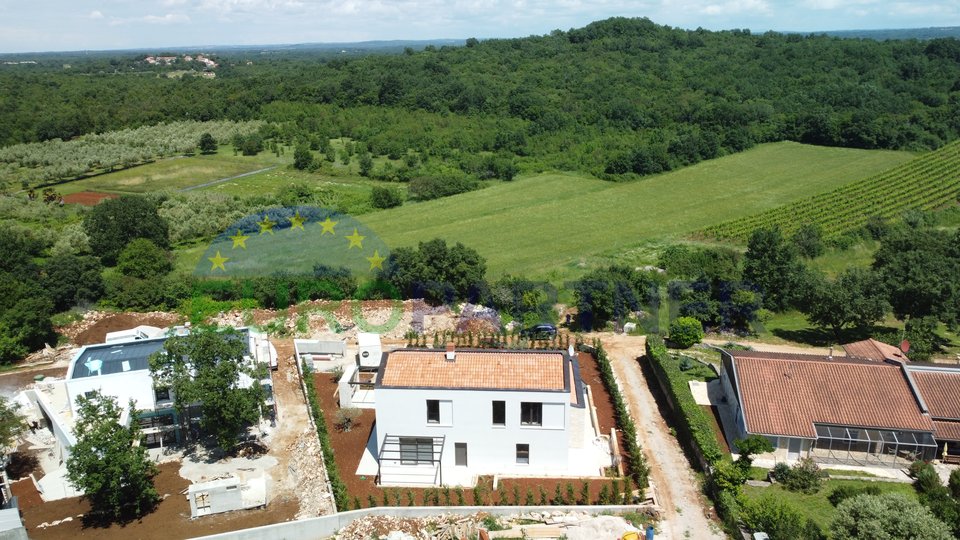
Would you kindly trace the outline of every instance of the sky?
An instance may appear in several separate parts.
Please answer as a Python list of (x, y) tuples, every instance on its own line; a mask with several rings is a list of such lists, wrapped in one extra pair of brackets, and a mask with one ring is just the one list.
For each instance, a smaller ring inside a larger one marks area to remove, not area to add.
[(960, 0), (633, 0), (135, 0), (0, 0), (0, 53), (178, 47), (185, 46), (279, 44), (322, 42), (350, 42), (370, 40), (521, 37), (546, 34), (555, 29), (567, 30), (613, 16), (646, 17), (659, 24), (692, 29), (701, 27), (712, 30), (748, 28), (752, 31), (810, 31), (960, 26)]

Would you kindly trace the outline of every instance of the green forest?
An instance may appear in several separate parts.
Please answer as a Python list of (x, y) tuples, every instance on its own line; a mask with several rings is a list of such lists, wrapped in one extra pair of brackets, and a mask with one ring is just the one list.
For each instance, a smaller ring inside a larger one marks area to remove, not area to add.
[(929, 150), (955, 139), (960, 131), (960, 42), (955, 39), (884, 41), (741, 31), (679, 30), (642, 19), (613, 18), (575, 29), (519, 39), (467, 40), (465, 47), (442, 46), (397, 54), (342, 58), (296, 53), (266, 56), (240, 52), (214, 57), (219, 64), (214, 78), (162, 76), (173, 68), (143, 64), (143, 56), (71, 62), (68, 68), (52, 59), (35, 65), (3, 66), (0, 72), (0, 145), (59, 139), (173, 121), (260, 120), (272, 122), (282, 140), (346, 137), (365, 143), (373, 154), (401, 154), (410, 149), (429, 155), (486, 152), (507, 154), (537, 168), (583, 171), (613, 179), (655, 173), (742, 150), (759, 143), (786, 140), (845, 147)]

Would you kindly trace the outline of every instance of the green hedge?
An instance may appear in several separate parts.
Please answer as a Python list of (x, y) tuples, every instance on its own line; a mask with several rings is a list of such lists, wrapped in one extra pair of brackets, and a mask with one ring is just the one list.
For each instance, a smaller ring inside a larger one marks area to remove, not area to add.
[(679, 362), (670, 356), (662, 339), (658, 336), (649, 336), (646, 343), (646, 353), (652, 367), (669, 384), (666, 389), (675, 405), (680, 409), (680, 427), (683, 435), (687, 436), (691, 442), (702, 455), (709, 465), (713, 465), (726, 455), (717, 442), (712, 420), (702, 408), (695, 401), (689, 388), (688, 379), (680, 369)]
[(649, 469), (637, 439), (636, 427), (630, 415), (617, 385), (610, 362), (599, 340), (595, 340), (593, 352), (601, 374), (602, 381), (613, 401), (617, 423), (623, 433), (623, 443), (627, 456), (627, 464), (628, 474), (638, 486), (642, 488), (648, 486)]
[(351, 509), (347, 489), (341, 478), (334, 456), (333, 448), (330, 440), (326, 422), (320, 407), (311, 373), (307, 363), (303, 362), (302, 369), (310, 410), (316, 425), (319, 441), (321, 445), (326, 470), (334, 497), (336, 507), (339, 512)]

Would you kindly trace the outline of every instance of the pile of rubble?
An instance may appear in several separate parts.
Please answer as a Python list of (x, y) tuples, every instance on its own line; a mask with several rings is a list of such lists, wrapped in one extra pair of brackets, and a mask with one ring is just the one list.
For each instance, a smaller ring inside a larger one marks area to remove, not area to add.
[(604, 538), (620, 538), (625, 532), (640, 532), (637, 528), (621, 517), (608, 515), (596, 516), (583, 512), (566, 512), (558, 511), (526, 512), (515, 515), (495, 518), (488, 514), (482, 513), (464, 516), (447, 514), (421, 518), (411, 518), (388, 516), (368, 516), (354, 521), (335, 536), (336, 540), (364, 540), (368, 539), (389, 540), (457, 540), (476, 537), (481, 529), (486, 530), (496, 524), (489, 533), (489, 538), (564, 538), (570, 540), (594, 540)]
[(464, 538), (473, 538), (478, 534), (484, 515), (480, 514), (466, 516), (446, 514), (424, 518), (410, 518), (390, 516), (368, 516), (354, 521), (336, 534), (336, 540), (365, 540), (373, 538), (387, 540), (460, 540)]
[(303, 432), (286, 450), (291, 457), (290, 471), (295, 481), (294, 491), (297, 495), (299, 502), (299, 509), (295, 519), (302, 519), (335, 513), (334, 501), (329, 489), (320, 446), (317, 435), (311, 428)]
[(60, 345), (55, 348), (47, 345), (42, 350), (31, 353), (22, 361), (21, 365), (25, 366), (49, 364), (58, 365), (67, 365), (77, 350), (73, 345)]

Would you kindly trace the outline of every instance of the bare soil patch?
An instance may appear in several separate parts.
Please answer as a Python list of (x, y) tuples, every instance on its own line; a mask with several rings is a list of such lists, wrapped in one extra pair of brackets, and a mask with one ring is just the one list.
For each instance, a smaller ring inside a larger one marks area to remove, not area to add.
[(99, 344), (105, 342), (106, 333), (130, 329), (142, 325), (164, 328), (183, 322), (185, 317), (175, 313), (163, 312), (138, 313), (134, 312), (115, 313), (92, 311), (85, 314), (83, 320), (72, 323), (64, 327), (58, 328), (58, 332), (69, 338), (72, 343), (79, 345)]
[[(153, 512), (136, 521), (123, 525), (113, 525), (109, 527), (85, 527), (81, 516), (89, 511), (89, 505), (79, 498), (66, 499), (44, 503), (29, 478), (12, 484), (12, 491), (18, 498), (25, 525), (31, 539), (96, 538), (124, 540), (132, 538), (164, 540), (193, 537), (259, 526), (293, 519), (298, 507), (296, 498), (286, 497), (275, 499), (266, 508), (213, 515), (191, 521), (189, 504), (185, 496), (179, 493), (190, 484), (178, 475), (179, 463), (167, 463), (160, 466), (160, 473), (155, 479), (155, 485), (159, 494), (164, 498)], [(40, 527), (40, 525), (69, 518), (73, 519), (53, 526)]]
[(93, 206), (105, 199), (111, 199), (120, 197), (116, 194), (92, 191), (84, 191), (81, 192), (70, 194), (63, 197), (64, 203), (71, 204), (78, 204), (86, 206)]

